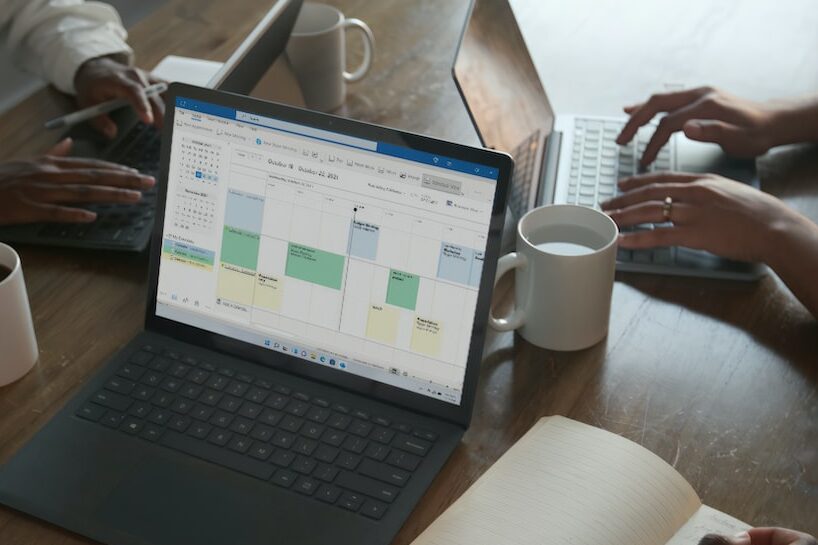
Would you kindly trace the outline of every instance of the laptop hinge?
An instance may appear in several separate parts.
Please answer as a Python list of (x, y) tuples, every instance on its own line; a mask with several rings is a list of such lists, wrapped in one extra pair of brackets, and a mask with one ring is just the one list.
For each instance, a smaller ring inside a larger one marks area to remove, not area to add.
[(541, 171), (541, 176), (537, 198), (537, 205), (549, 204), (553, 202), (557, 176), (558, 164), (562, 138), (562, 131), (554, 131), (546, 140)]

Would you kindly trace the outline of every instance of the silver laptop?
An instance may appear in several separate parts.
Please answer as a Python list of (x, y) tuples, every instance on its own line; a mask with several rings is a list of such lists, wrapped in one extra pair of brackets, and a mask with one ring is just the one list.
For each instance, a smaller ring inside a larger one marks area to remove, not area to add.
[[(510, 6), (506, 0), (491, 2), (472, 2), (453, 66), (454, 79), (484, 146), (509, 151), (515, 160), (504, 246), (513, 245), (513, 224), (530, 208), (551, 203), (569, 203), (599, 208), (599, 203), (617, 195), (617, 180), (644, 171), (714, 172), (759, 187), (754, 162), (727, 157), (717, 145), (696, 142), (676, 133), (646, 170), (640, 170), (639, 160), (655, 128), (655, 124), (643, 127), (629, 144), (620, 147), (615, 141), (627, 118), (584, 115), (555, 115), (528, 51)], [(728, 260), (703, 251), (679, 247), (664, 247), (647, 250), (619, 250), (617, 270), (747, 280), (758, 279), (767, 269), (759, 264)], [(653, 229), (661, 226), (646, 224), (631, 229)]]

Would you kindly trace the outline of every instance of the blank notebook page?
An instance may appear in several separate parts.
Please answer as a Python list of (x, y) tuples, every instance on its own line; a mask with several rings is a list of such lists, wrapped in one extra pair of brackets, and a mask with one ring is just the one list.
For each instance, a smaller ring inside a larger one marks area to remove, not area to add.
[(653, 453), (617, 435), (565, 418), (558, 416), (543, 418), (415, 541), (413, 545), (565, 545), (664, 545), (702, 504), (693, 489), (674, 469)]

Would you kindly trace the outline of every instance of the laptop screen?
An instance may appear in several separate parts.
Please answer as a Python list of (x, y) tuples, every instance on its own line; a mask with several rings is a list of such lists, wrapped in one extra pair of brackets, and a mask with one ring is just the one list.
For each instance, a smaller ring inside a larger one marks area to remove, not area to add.
[(292, 356), (308, 364), (353, 374), (455, 404), (460, 404), (497, 179), (497, 168), (310, 127), (187, 98), (176, 97), (156, 305), (156, 315)]

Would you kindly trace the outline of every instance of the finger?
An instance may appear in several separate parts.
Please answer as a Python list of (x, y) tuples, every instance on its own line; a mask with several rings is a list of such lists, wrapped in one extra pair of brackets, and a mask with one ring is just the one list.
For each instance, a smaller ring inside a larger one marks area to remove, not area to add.
[(140, 201), (143, 194), (139, 191), (101, 186), (82, 185), (72, 184), (74, 185), (42, 186), (35, 186), (26, 189), (26, 197), (36, 202), (45, 203), (133, 203)]
[(698, 241), (694, 239), (693, 233), (689, 227), (685, 226), (674, 226), (669, 227), (655, 228), (656, 229), (622, 233), (619, 235), (618, 244), (620, 248), (627, 249), (645, 249), (658, 247), (677, 246), (698, 247)]
[(118, 128), (116, 124), (109, 115), (106, 114), (95, 117), (88, 122), (99, 132), (109, 139), (114, 139), (118, 132)]
[(78, 223), (88, 223), (92, 222), (97, 218), (97, 214), (91, 211), (82, 209), (51, 204), (33, 203), (29, 205), (31, 209), (31, 221), (36, 222)]
[(727, 536), (715, 534), (708, 534), (701, 538), (698, 545), (750, 545), (750, 538), (746, 531), (732, 536)]
[(73, 146), (73, 141), (70, 137), (66, 137), (61, 140), (51, 148), (48, 150), (47, 155), (58, 157), (63, 157), (68, 155), (70, 151)]
[(625, 126), (616, 140), (619, 145), (623, 145), (631, 141), (639, 128), (649, 122), (658, 113), (672, 111), (696, 100), (710, 90), (706, 88), (698, 88), (675, 92), (654, 94), (650, 97), (648, 101), (632, 110), (631, 116)]
[(137, 80), (137, 82), (130, 79), (122, 78), (120, 88), (125, 98), (129, 100), (136, 111), (140, 119), (147, 124), (153, 124), (154, 121), (151, 107), (144, 89), (144, 87), (138, 76), (138, 70), (134, 76)]
[(149, 98), (150, 102), (155, 126), (160, 129), (162, 128), (165, 110), (164, 100), (158, 95), (154, 95)]
[(696, 204), (699, 200), (692, 189), (699, 187), (684, 183), (663, 183), (661, 184), (652, 184), (632, 190), (600, 204), (601, 208), (606, 211), (621, 209), (643, 202), (654, 201), (663, 201), (667, 197), (671, 197), (674, 201), (691, 203)]
[(74, 183), (116, 187), (130, 189), (145, 190), (155, 186), (155, 178), (145, 175), (118, 170), (96, 169), (77, 169), (54, 172), (37, 173), (32, 176), (39, 180), (54, 183), (67, 184)]
[(668, 217), (665, 217), (665, 206), (664, 202), (659, 200), (640, 203), (620, 209), (611, 210), (607, 212), (608, 214), (620, 228), (649, 223), (662, 223), (670, 221), (677, 224), (682, 224), (689, 223), (692, 217), (695, 215), (694, 208), (684, 203), (672, 203)]
[(704, 120), (696, 119), (687, 121), (683, 126), (684, 133), (689, 139), (705, 142), (716, 143), (722, 145), (730, 141), (734, 142), (742, 138), (747, 132), (732, 124), (718, 120)]
[(753, 528), (747, 531), (753, 545), (813, 545), (817, 542), (813, 537), (808, 534), (784, 528), (768, 527), (761, 527), (757, 528)]
[(709, 101), (704, 101), (700, 99), (686, 106), (684, 106), (670, 113), (659, 121), (656, 129), (644, 151), (640, 162), (644, 166), (648, 165), (654, 161), (660, 150), (669, 140), (673, 133), (680, 131), (687, 121), (694, 118), (709, 117), (715, 113), (713, 103)]
[(100, 169), (119, 170), (134, 173), (138, 172), (136, 169), (123, 165), (100, 160), (82, 157), (61, 157), (48, 155), (46, 158), (55, 167), (67, 169)]
[(678, 172), (660, 172), (658, 173), (650, 173), (637, 175), (622, 179), (618, 183), (620, 190), (624, 192), (655, 183), (689, 183), (702, 178), (702, 174), (697, 174)]

